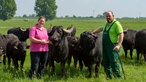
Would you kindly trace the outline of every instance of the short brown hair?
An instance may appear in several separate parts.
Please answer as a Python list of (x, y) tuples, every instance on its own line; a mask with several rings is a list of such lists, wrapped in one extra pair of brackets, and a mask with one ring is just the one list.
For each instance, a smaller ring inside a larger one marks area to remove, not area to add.
[(38, 18), (38, 22), (40, 19), (45, 19), (45, 20), (47, 19), (43, 16), (41, 16)]
[(113, 15), (114, 15), (113, 11), (110, 10), (106, 12), (109, 13), (109, 12)]

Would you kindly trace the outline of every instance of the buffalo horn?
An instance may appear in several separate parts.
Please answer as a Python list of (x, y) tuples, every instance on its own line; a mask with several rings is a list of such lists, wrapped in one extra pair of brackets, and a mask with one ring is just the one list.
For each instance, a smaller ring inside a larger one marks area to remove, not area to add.
[(68, 33), (71, 33), (73, 30), (73, 28), (71, 28), (67, 30), (65, 29), (62, 30)]

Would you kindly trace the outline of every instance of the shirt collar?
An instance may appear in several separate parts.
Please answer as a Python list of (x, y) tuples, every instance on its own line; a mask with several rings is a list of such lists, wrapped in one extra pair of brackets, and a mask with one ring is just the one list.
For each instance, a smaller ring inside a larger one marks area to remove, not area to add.
[(40, 30), (43, 30), (44, 28), (45, 27), (39, 28), (38, 25), (36, 25), (36, 28)]

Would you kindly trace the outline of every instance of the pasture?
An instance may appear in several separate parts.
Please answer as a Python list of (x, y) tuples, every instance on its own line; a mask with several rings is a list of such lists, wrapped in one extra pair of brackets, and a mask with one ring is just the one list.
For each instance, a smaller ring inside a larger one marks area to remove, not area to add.
[[(112, 80), (106, 80), (105, 72), (104, 71), (102, 65), (100, 68), (99, 76), (98, 78), (94, 77), (94, 70), (93, 73), (93, 77), (91, 78), (87, 78), (88, 72), (86, 67), (83, 67), (83, 71), (80, 71), (79, 68), (75, 69), (73, 65), (73, 59), (71, 65), (71, 66), (69, 69), (66, 63), (66, 69), (67, 69), (66, 73), (66, 77), (65, 79), (61, 79), (61, 77), (60, 64), (56, 63), (55, 62), (56, 68), (56, 73), (53, 77), (51, 76), (50, 75), (49, 68), (45, 68), (45, 73), (43, 78), (41, 79), (34, 78), (33, 80), (30, 80), (27, 75), (30, 68), (30, 60), (29, 49), (27, 50), (27, 54), (26, 59), (24, 63), (24, 67), (23, 70), (15, 70), (11, 64), (11, 68), (9, 70), (6, 66), (5, 68), (1, 62), (0, 65), (0, 82), (145, 82), (146, 80), (146, 63), (143, 58), (143, 55), (139, 61), (136, 60), (136, 53), (134, 49), (134, 51), (132, 60), (131, 61), (130, 56), (128, 53), (128, 58), (126, 59), (123, 51), (121, 47), (120, 57), (122, 61), (123, 66), (126, 78), (125, 80), (122, 72), (122, 68), (121, 71), (122, 79), (117, 79), (113, 78)], [(50, 20), (45, 23), (45, 27), (49, 29), (50, 25), (61, 25), (65, 28), (69, 27), (67, 26), (73, 25), (76, 27), (77, 31), (76, 36), (77, 36), (81, 35), (79, 34), (85, 31), (90, 31), (95, 29), (105, 24), (106, 20), (105, 19), (95, 18), (63, 18), (57, 18), (59, 19)], [(14, 27), (19, 27), (28, 28), (36, 24), (37, 22), (37, 18), (17, 18), (13, 18), (13, 19), (5, 21), (1, 21), (0, 19), (0, 33), (2, 34), (6, 34), (8, 29)], [(142, 18), (124, 18), (120, 19), (117, 19), (122, 25), (124, 29), (133, 29), (138, 30), (145, 29), (146, 27), (146, 19)], [(29, 44), (29, 40), (27, 40), (28, 45)], [(26, 21), (25, 19), (26, 19), (28, 20)]]

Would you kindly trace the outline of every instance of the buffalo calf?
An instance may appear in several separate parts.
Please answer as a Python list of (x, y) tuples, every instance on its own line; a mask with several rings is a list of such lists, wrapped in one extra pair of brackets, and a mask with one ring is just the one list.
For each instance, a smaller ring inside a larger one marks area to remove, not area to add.
[(23, 64), (25, 59), (26, 53), (26, 49), (27, 47), (26, 42), (23, 42), (19, 41), (18, 37), (16, 35), (12, 34), (8, 34), (7, 37), (6, 51), (6, 55), (5, 54), (4, 58), (3, 62), (4, 60), (4, 65), (6, 65), (6, 56), (8, 58), (8, 67), (10, 67), (11, 59), (13, 60), (13, 63), (16, 69), (17, 68), (19, 67), (18, 62), (18, 60), (21, 60), (21, 64), (20, 67), (23, 68)]
[(140, 53), (143, 54), (143, 55), (146, 62), (146, 29), (145, 29), (138, 31), (136, 34), (135, 41), (135, 45), (137, 53), (137, 60), (139, 60), (139, 55)]
[(82, 34), (81, 32), (80, 39), (80, 45), (82, 49), (82, 51), (81, 58), (84, 63), (86, 67), (88, 67), (89, 74), (88, 77), (92, 77), (92, 67), (94, 63), (95, 65), (95, 76), (98, 77), (99, 75), (99, 70), (102, 59), (102, 38), (101, 40), (102, 36), (101, 33), (96, 34), (94, 35), (89, 32), (83, 32)]
[(124, 33), (124, 38), (122, 44), (125, 54), (125, 58), (127, 58), (127, 51), (130, 50), (130, 56), (132, 60), (133, 49), (135, 48), (135, 36), (137, 32), (136, 30), (128, 29), (129, 30), (125, 30)]

